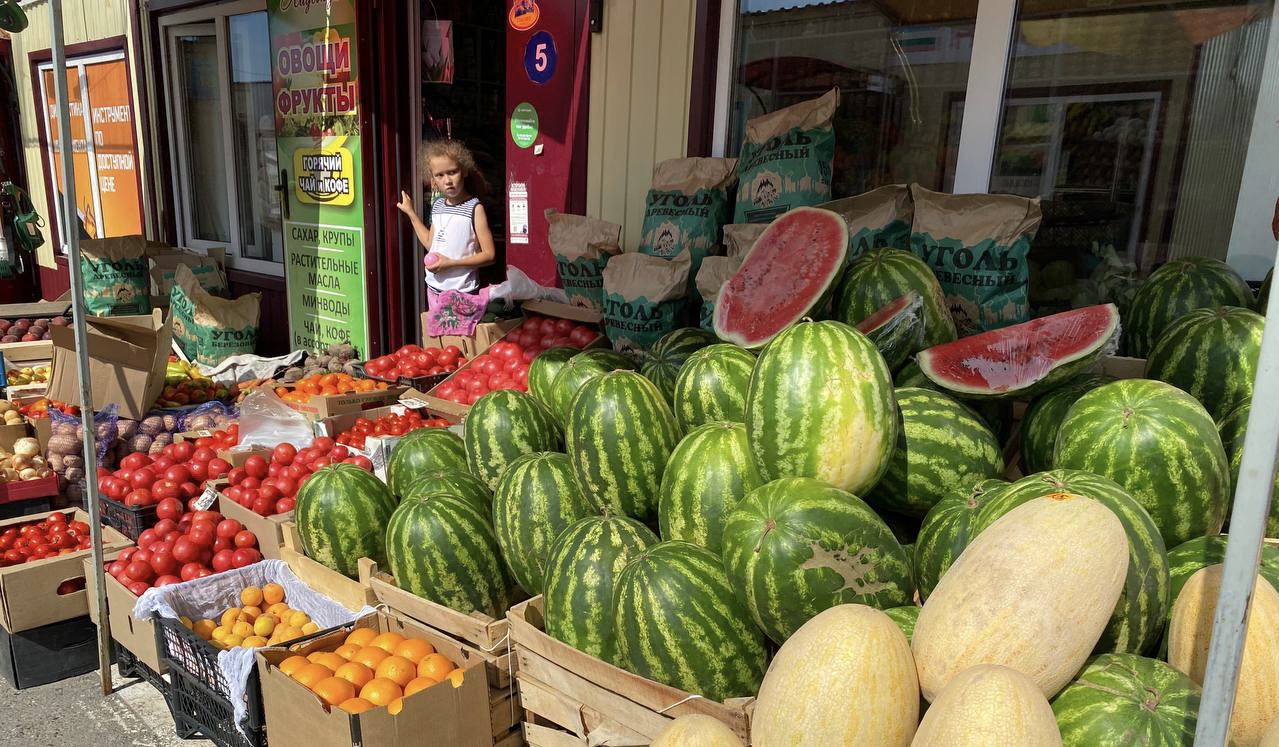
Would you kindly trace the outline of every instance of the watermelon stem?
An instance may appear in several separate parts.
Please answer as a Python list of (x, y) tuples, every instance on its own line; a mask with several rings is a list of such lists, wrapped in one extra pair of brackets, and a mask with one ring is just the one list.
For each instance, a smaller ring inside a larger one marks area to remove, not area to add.
[(760, 554), (764, 540), (770, 532), (777, 528), (776, 520), (769, 518), (764, 525), (764, 531), (761, 535), (753, 551), (756, 554)]

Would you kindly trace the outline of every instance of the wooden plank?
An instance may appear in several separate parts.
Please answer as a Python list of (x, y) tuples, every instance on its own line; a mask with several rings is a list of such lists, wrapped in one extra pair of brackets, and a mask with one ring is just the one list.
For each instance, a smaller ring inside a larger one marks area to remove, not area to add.
[(527, 723), (523, 725), (525, 740), (529, 747), (587, 747), (588, 742), (569, 733), (543, 726)]
[(515, 730), (498, 741), (495, 742), (494, 747), (521, 747), (526, 744), (523, 731), (520, 725)]
[[(315, 590), (333, 599), (348, 609), (357, 610), (376, 604), (376, 599), (368, 588), (357, 581), (349, 578), (307, 557), (291, 546), (280, 547), (280, 559), (285, 561), (298, 578)], [(283, 526), (286, 528), (295, 526), (291, 523)], [(285, 534), (287, 544), (290, 531)]]
[(490, 687), (490, 709), (492, 733), (496, 740), (518, 726), (521, 720), (523, 709), (516, 687), (511, 687), (504, 690), (495, 690)]
[(519, 677), (536, 679), (577, 705), (585, 734), (589, 735), (597, 729), (607, 727), (611, 733), (618, 726), (627, 731), (632, 731), (651, 739), (661, 732), (672, 719), (634, 702), (525, 649), (517, 649), (521, 668)]
[(359, 562), (361, 579), (370, 587), (378, 600), (432, 627), (473, 644), (484, 652), (493, 653), (506, 646), (508, 633), (508, 621), (504, 618), (496, 619), (480, 613), (462, 613), (400, 589), (392, 576), (378, 570), (376, 563), (366, 558), (361, 558)]
[(582, 719), (581, 704), (573, 701), (539, 681), (526, 671), (517, 676), (522, 706), (530, 713), (565, 729), (579, 736), (585, 736), (586, 728)]

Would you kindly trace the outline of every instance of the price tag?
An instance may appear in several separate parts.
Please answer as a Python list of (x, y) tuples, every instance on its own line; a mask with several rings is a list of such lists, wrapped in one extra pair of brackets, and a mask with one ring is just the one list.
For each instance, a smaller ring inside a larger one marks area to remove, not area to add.
[(219, 494), (217, 490), (213, 487), (209, 485), (197, 500), (195, 505), (197, 510), (203, 511), (208, 510), (217, 500)]
[(418, 409), (429, 408), (431, 404), (418, 399), (409, 397), (411, 398), (401, 398), (398, 403), (410, 409)]
[(201, 438), (209, 438), (213, 436), (213, 431), (206, 429), (202, 429), (195, 432), (196, 437)]
[(383, 439), (377, 439), (373, 447), (370, 460), (373, 466), (375, 474), (378, 474), (385, 470), (387, 463), (387, 445)]

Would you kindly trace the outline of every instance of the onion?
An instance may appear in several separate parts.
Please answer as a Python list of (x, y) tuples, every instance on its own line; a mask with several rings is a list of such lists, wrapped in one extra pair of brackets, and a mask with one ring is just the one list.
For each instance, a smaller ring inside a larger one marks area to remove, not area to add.
[(18, 438), (14, 445), (14, 453), (19, 456), (30, 457), (38, 456), (40, 452), (40, 447), (37, 439), (29, 437)]

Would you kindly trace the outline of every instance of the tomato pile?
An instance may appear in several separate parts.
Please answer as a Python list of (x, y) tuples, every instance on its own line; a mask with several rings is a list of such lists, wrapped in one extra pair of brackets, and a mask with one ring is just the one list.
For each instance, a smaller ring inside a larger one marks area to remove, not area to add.
[(32, 402), (18, 406), (18, 413), (33, 420), (48, 418), (50, 409), (55, 409), (74, 417), (80, 417), (80, 410), (79, 406), (45, 398), (41, 398)]
[(598, 338), (598, 332), (589, 326), (575, 323), (570, 320), (530, 316), (503, 338), (434, 390), (432, 394), (440, 398), (462, 404), (472, 405), (487, 392), (505, 389), (527, 390), (527, 375), (529, 364), (542, 351), (552, 347), (565, 346), (583, 348)]
[(568, 346), (583, 348), (592, 343), (599, 335), (598, 331), (590, 325), (580, 324), (567, 319), (530, 315), (519, 326), (507, 333), (503, 339), (521, 347), (525, 353), (525, 361), (530, 362), (538, 353), (550, 348), (560, 346)]
[(87, 523), (73, 519), (66, 513), (53, 513), (43, 519), (6, 527), (0, 534), (0, 567), (11, 566), (86, 549), (90, 547), (90, 528)]
[(447, 427), (451, 424), (444, 418), (424, 418), (419, 410), (409, 409), (402, 415), (391, 413), (382, 415), (373, 420), (363, 417), (357, 418), (351, 428), (339, 434), (336, 439), (337, 443), (357, 449), (364, 449), (367, 438), (371, 436), (400, 436), (423, 427)]
[(364, 368), (367, 375), (377, 379), (394, 380), (398, 377), (416, 378), (422, 376), (435, 375), (454, 371), (468, 362), (457, 346), (451, 345), (441, 348), (432, 347), (424, 348), (414, 344), (408, 344), (391, 354), (371, 359), (365, 363)]
[(227, 450), (239, 443), (239, 422), (229, 424), (225, 430), (213, 431), (208, 437), (198, 437), (194, 441), (197, 448), (211, 448), (217, 450)]
[(269, 462), (264, 456), (255, 454), (249, 457), (242, 466), (230, 470), (228, 476), (229, 486), (222, 492), (237, 503), (264, 517), (286, 513), (294, 509), (298, 491), (314, 471), (336, 463), (349, 463), (371, 472), (373, 463), (362, 455), (351, 455), (347, 446), (339, 444), (329, 437), (317, 437), (311, 446), (299, 450), (291, 444), (283, 443), (274, 447)]
[(140, 452), (134, 452), (121, 459), (120, 468), (111, 473), (103, 467), (98, 468), (100, 490), (104, 495), (129, 507), (142, 507), (161, 504), (164, 500), (173, 500), (194, 510), (194, 502), (202, 492), (206, 481), (227, 475), (231, 470), (230, 463), (219, 457), (212, 446), (197, 446), (196, 442), (185, 441), (166, 445), (156, 459)]
[(225, 518), (216, 511), (184, 511), (177, 499), (164, 499), (157, 508), (158, 524), (142, 532), (137, 541), (137, 546), (124, 549), (117, 558), (106, 565), (106, 570), (132, 593), (139, 596), (148, 589), (204, 577), (235, 568), (242, 568), (262, 560), (256, 535), (236, 520)]
[(335, 395), (388, 389), (388, 384), (384, 382), (377, 382), (371, 379), (357, 379), (345, 373), (329, 373), (318, 375), (314, 375), (298, 380), (291, 389), (287, 387), (277, 387), (274, 392), (285, 401), (292, 403), (305, 403), (312, 396), (330, 396)]

